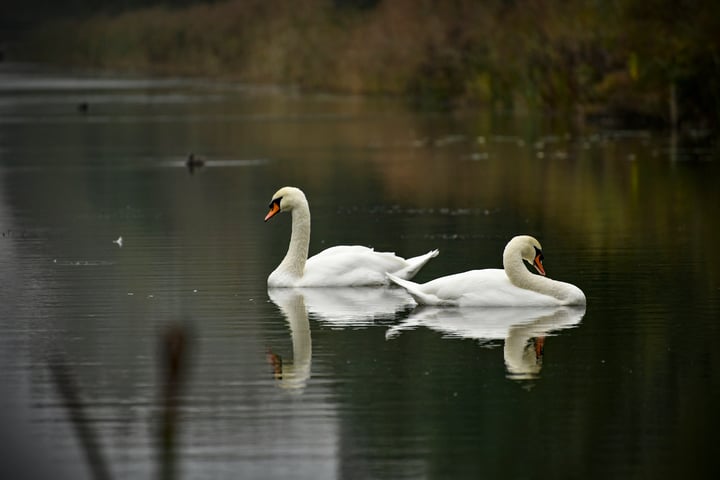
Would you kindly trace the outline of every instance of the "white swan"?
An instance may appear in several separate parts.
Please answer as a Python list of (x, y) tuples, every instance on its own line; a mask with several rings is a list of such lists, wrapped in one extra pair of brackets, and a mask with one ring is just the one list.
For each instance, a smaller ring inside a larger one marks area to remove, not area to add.
[(268, 277), (268, 287), (319, 287), (323, 286), (338, 287), (384, 285), (389, 283), (385, 273), (392, 273), (396, 278), (410, 279), (432, 258), (438, 255), (438, 249), (407, 260), (392, 253), (378, 252), (364, 246), (338, 246), (329, 248), (308, 259), (311, 221), (309, 205), (303, 191), (294, 187), (283, 187), (273, 195), (265, 221), (270, 219), (279, 212), (292, 212), (292, 232), (287, 254), (280, 264)]
[[(519, 307), (573, 305), (585, 305), (586, 301), (584, 293), (576, 286), (544, 277), (545, 273), (542, 262), (543, 258), (541, 244), (531, 236), (515, 236), (506, 246), (503, 255), (504, 270), (494, 269), (474, 270), (439, 278), (420, 285), (388, 274), (392, 281), (406, 289), (413, 297), (417, 303), (426, 305)], [(523, 262), (524, 260), (533, 265), (541, 276), (531, 274)]]

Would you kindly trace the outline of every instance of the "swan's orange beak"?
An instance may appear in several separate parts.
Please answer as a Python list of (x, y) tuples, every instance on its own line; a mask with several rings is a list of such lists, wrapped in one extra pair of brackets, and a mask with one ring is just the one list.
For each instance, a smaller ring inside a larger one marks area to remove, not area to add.
[(265, 215), (264, 221), (266, 222), (280, 211), (280, 209), (279, 202), (274, 202), (270, 205), (270, 209), (266, 216)]
[(538, 272), (539, 274), (544, 276), (546, 275), (542, 262), (542, 254), (538, 254), (535, 258), (533, 264), (533, 265)]

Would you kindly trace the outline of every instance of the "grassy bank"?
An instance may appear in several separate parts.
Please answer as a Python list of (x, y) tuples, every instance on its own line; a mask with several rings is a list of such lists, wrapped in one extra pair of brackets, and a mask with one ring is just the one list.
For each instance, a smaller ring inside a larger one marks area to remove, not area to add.
[(490, 105), (519, 108), (541, 107), (582, 113), (609, 112), (644, 116), (664, 122), (716, 127), (720, 116), (720, 4), (711, 1), (619, 0), (610, 3), (596, 0), (473, 1), (391, 0), (358, 2), (323, 0), (241, 0), (197, 5), (178, 9), (154, 7), (113, 15), (50, 22), (25, 34), (15, 53), (20, 59), (139, 72), (227, 77), (247, 82), (294, 84), (306, 89), (371, 94), (406, 94), (424, 103), (448, 105)]

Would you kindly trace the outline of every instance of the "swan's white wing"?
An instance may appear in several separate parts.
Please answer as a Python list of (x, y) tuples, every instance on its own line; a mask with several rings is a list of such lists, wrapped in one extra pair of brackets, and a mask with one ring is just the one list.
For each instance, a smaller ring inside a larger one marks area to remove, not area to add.
[(411, 282), (404, 282), (399, 284), (407, 289), (420, 304), (427, 304), (466, 306), (554, 306), (559, 304), (558, 299), (529, 290), (520, 288), (512, 284), (503, 270), (497, 269), (486, 269), (484, 270), (475, 270), (442, 277), (423, 284), (415, 284)]
[(305, 266), (305, 271), (298, 286), (343, 286), (382, 285), (387, 284), (386, 272), (393, 272), (403, 269), (408, 265), (406, 260), (391, 253), (383, 252), (375, 252), (373, 249), (361, 246), (336, 246), (327, 249), (308, 259)]

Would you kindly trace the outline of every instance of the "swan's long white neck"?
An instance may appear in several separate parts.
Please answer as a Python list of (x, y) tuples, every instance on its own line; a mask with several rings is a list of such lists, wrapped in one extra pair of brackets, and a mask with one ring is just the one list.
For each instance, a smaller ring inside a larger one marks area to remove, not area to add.
[(309, 207), (307, 201), (303, 199), (298, 205), (294, 206), (291, 212), (292, 216), (292, 231), (289, 246), (286, 255), (278, 268), (286, 272), (299, 277), (303, 275), (308, 254), (311, 228), (311, 219)]
[(507, 248), (504, 253), (503, 258), (503, 265), (506, 273), (511, 283), (520, 288), (530, 290), (545, 295), (550, 296), (557, 299), (559, 304), (577, 303), (579, 296), (582, 296), (584, 302), (584, 296), (578, 288), (572, 285), (542, 276), (533, 274), (527, 269), (518, 250), (513, 248)]
[(546, 293), (547, 285), (541, 280), (548, 280), (546, 278), (530, 273), (525, 265), (519, 252), (514, 249), (506, 249), (503, 256), (503, 263), (504, 269), (508, 277), (513, 284), (520, 288), (536, 291), (540, 293)]

